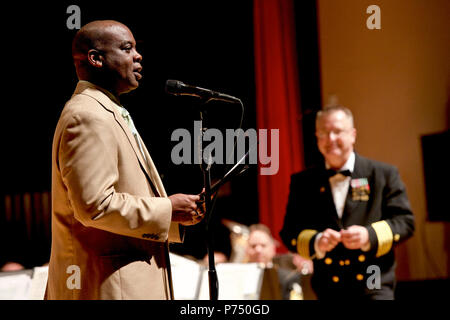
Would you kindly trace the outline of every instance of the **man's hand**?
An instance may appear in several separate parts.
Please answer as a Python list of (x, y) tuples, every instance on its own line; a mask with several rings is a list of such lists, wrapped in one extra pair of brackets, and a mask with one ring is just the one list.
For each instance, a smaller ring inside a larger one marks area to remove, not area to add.
[(368, 244), (369, 240), (368, 230), (365, 227), (357, 225), (353, 225), (344, 230), (340, 230), (341, 237), (341, 241), (347, 249), (361, 249)]
[(180, 194), (175, 194), (168, 197), (171, 201), (172, 205), (172, 221), (177, 222), (185, 226), (194, 225), (200, 222), (204, 218), (204, 213), (203, 206), (198, 207), (197, 203), (200, 199), (200, 195), (192, 195), (182, 194), (178, 193)]
[[(203, 188), (201, 193), (197, 196), (199, 196), (199, 200), (196, 202), (197, 206), (197, 213), (202, 216), (204, 216), (206, 212), (205, 195), (205, 188)], [(211, 195), (211, 199), (213, 198)]]
[(292, 261), (293, 263), (296, 267), (297, 271), (301, 272), (303, 274), (312, 274), (313, 272), (313, 264), (312, 260), (308, 259), (305, 258), (296, 253), (297, 254), (293, 254)]
[(341, 240), (341, 233), (335, 230), (328, 228), (324, 230), (318, 242), (318, 249), (323, 252), (328, 252), (334, 249), (336, 246)]

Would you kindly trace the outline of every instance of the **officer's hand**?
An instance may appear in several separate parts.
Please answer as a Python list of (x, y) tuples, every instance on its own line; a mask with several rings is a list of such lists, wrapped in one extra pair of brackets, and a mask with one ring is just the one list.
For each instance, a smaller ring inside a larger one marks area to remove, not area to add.
[(322, 234), (322, 235), (318, 241), (318, 249), (324, 252), (328, 252), (334, 249), (336, 246), (341, 240), (341, 233), (335, 230), (329, 228), (325, 230), (324, 230)]
[(368, 231), (365, 227), (357, 225), (353, 225), (344, 230), (341, 230), (340, 235), (341, 233), (341, 241), (347, 249), (360, 249), (368, 244), (369, 238)]
[(198, 208), (197, 203), (200, 199), (199, 195), (175, 194), (168, 197), (171, 201), (172, 205), (172, 221), (177, 222), (181, 224), (186, 226), (190, 225), (194, 225), (198, 223), (203, 219), (204, 215), (204, 211), (198, 212)]

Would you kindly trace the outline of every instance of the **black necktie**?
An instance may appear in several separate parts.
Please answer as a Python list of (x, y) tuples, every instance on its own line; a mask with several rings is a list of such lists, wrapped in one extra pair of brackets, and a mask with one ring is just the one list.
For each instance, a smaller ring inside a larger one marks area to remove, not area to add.
[(326, 172), (328, 177), (332, 177), (336, 175), (337, 174), (341, 174), (345, 176), (351, 176), (351, 172), (350, 170), (346, 170), (338, 171), (332, 169), (328, 169)]

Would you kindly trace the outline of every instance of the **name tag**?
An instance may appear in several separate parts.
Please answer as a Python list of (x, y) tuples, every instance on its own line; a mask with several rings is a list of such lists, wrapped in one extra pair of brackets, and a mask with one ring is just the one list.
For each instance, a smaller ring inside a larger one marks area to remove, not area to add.
[(369, 200), (370, 188), (367, 178), (360, 178), (356, 179), (351, 179), (352, 199), (354, 201), (367, 201)]

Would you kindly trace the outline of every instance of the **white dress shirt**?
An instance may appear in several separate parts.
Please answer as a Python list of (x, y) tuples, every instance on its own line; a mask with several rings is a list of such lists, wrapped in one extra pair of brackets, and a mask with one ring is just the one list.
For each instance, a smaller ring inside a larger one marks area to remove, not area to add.
[[(343, 213), (346, 199), (350, 185), (351, 177), (340, 174), (336, 174), (335, 176), (329, 178), (330, 185), (334, 202), (338, 216), (341, 220)], [(354, 171), (355, 159), (355, 154), (356, 153), (352, 152), (346, 162), (338, 171), (348, 170), (352, 173)], [(318, 246), (318, 242), (322, 235), (321, 231), (315, 238), (314, 246), (316, 254), (316, 259), (321, 259), (325, 256), (325, 252), (319, 250)], [(330, 165), (326, 162), (326, 168), (330, 170)]]
[[(350, 184), (351, 178), (350, 176), (345, 176), (341, 174), (337, 174), (334, 176), (329, 178), (332, 193), (334, 202), (337, 212), (339, 218), (341, 219), (344, 211), (345, 203), (349, 188)], [(355, 156), (354, 152), (352, 152), (344, 166), (337, 171), (349, 170), (350, 172), (354, 172)], [(330, 167), (327, 163), (325, 168), (329, 169)]]

